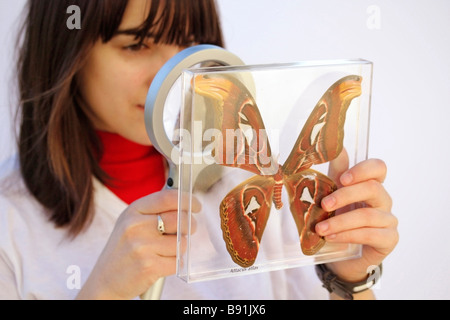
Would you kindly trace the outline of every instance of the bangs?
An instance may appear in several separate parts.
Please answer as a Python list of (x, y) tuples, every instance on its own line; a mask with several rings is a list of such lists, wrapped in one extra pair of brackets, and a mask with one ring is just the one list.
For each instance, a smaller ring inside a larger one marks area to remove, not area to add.
[[(148, 15), (144, 22), (136, 29), (126, 31), (127, 34), (135, 35), (139, 41), (143, 41), (148, 37), (153, 38), (156, 43), (173, 44), (183, 46), (188, 46), (194, 43), (199, 44), (214, 44), (223, 47), (223, 39), (219, 19), (214, 0), (147, 0)], [(103, 15), (100, 32), (103, 42), (107, 42), (118, 33), (120, 25), (129, 0), (105, 0), (104, 5)]]

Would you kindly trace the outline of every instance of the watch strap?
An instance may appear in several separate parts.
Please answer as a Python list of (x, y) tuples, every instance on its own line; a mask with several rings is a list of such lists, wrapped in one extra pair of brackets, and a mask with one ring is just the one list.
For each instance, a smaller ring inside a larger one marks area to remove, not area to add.
[[(358, 282), (347, 282), (338, 278), (336, 274), (335, 274), (328, 268), (326, 264), (319, 264), (315, 267), (317, 275), (323, 284), (323, 287), (327, 289), (330, 293), (334, 293), (344, 299), (349, 300), (353, 300), (353, 294), (365, 291), (369, 289), (375, 285), (381, 275), (382, 269), (382, 263), (377, 267), (372, 269), (365, 280)], [(378, 269), (380, 273), (378, 276), (373, 277), (376, 273)]]

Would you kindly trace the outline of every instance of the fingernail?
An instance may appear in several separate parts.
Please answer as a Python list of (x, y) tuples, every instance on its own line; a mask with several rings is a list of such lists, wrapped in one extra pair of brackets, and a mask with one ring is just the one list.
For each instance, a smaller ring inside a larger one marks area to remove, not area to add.
[(327, 236), (324, 238), (327, 240), (332, 240), (336, 238), (336, 234), (332, 234)]
[(353, 177), (351, 173), (347, 172), (343, 174), (342, 173), (341, 179), (340, 177), (341, 182), (343, 185), (347, 185), (351, 183), (352, 183), (353, 179)]
[(333, 208), (336, 203), (336, 200), (334, 196), (328, 196), (326, 197), (322, 200), (322, 201), (326, 208), (331, 209)]
[(329, 228), (329, 223), (325, 221), (318, 223), (316, 226), (318, 233), (323, 235)]

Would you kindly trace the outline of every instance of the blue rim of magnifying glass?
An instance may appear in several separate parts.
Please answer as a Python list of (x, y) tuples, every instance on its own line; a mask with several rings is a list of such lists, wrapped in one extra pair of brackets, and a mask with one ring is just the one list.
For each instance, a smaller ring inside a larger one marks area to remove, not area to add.
[(145, 124), (148, 135), (154, 147), (169, 160), (174, 146), (165, 131), (163, 121), (163, 114), (165, 102), (170, 89), (182, 73), (182, 71), (202, 62), (208, 62), (212, 61), (224, 66), (239, 65), (244, 65), (243, 61), (233, 54), (218, 46), (214, 45), (203, 44), (187, 48), (179, 52), (165, 63), (154, 78), (148, 92), (145, 107)]

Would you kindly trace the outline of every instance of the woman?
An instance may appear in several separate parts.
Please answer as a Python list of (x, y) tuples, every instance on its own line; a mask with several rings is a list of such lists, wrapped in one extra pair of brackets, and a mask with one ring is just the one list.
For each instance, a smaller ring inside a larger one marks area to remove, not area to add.
[[(18, 72), (20, 93), (20, 128), (18, 160), (2, 167), (3, 184), (0, 207), (0, 298), (23, 299), (132, 299), (143, 293), (159, 278), (175, 274), (176, 236), (168, 234), (176, 232), (177, 191), (161, 190), (165, 180), (165, 165), (162, 158), (151, 146), (145, 129), (143, 108), (147, 91), (157, 71), (168, 59), (185, 47), (198, 43), (223, 44), (219, 21), (213, 1), (104, 0), (52, 1), (29, 0), (21, 47)], [(386, 176), (386, 167), (381, 160), (367, 160), (348, 170), (337, 162), (334, 169), (334, 176), (343, 186), (323, 201), (324, 208), (330, 211), (358, 202), (365, 202), (367, 207), (345, 213), (318, 224), (316, 230), (330, 242), (349, 242), (364, 244), (363, 255), (360, 259), (333, 263), (327, 266), (344, 281), (354, 282), (366, 279), (368, 265), (379, 265), (395, 246), (398, 238), (395, 218), (391, 213), (391, 199), (381, 184)], [(266, 298), (311, 298), (320, 286), (319, 281), (312, 281), (308, 275), (311, 269), (302, 268), (246, 277), (251, 291), (236, 285), (239, 280), (231, 279), (188, 285), (173, 277), (167, 277), (163, 298)], [(81, 29), (69, 30), (66, 25), (68, 7), (74, 4), (81, 8)], [(158, 215), (163, 219), (167, 235), (162, 235), (157, 231)], [(355, 294), (355, 298), (373, 298), (372, 291)], [(199, 211), (202, 204), (194, 202), (193, 211)]]

